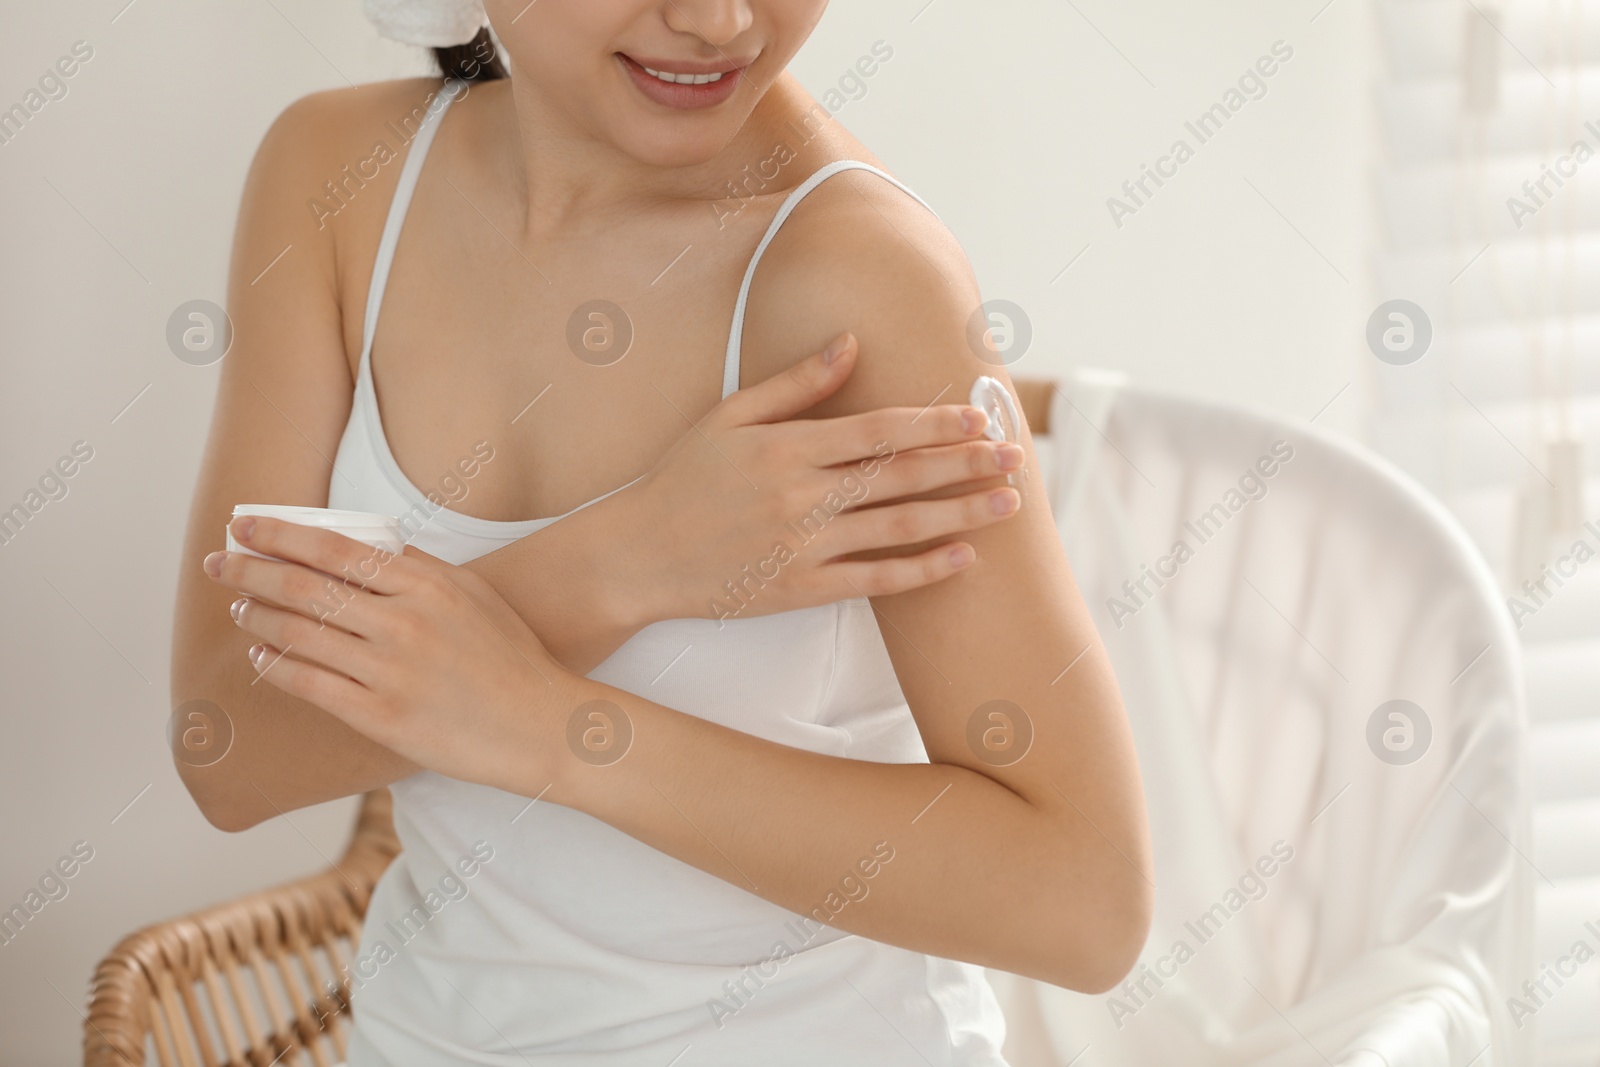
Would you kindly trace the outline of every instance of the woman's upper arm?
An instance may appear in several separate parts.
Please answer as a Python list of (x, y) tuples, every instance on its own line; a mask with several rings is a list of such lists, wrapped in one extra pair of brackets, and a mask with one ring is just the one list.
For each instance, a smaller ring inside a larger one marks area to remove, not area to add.
[[(312, 95), (289, 106), (267, 131), (249, 169), (233, 240), (226, 305), (233, 327), (232, 345), (219, 365), (219, 384), (204, 456), (192, 503), (180, 570), (172, 674), (174, 708), (192, 699), (207, 699), (222, 708), (235, 728), (234, 750), (213, 768), (178, 767), (207, 814), (219, 822), (209, 804), (224, 781), (238, 783), (240, 769), (269, 783), (281, 770), (316, 793), (317, 761), (305, 751), (320, 738), (337, 737), (385, 754), (319, 709), (265, 686), (249, 686), (253, 673), (243, 655), (251, 640), (231, 624), (228, 609), (235, 595), (207, 579), (200, 568), (205, 554), (223, 547), (224, 528), (236, 503), (263, 502), (327, 506), (332, 463), (350, 408), (353, 386), (340, 310), (334, 225), (322, 225), (308, 206), (336, 169), (351, 102), (338, 92)], [(284, 808), (298, 806), (301, 791), (291, 783), (277, 790)], [(278, 745), (298, 736), (296, 761), (286, 761)]]
[[(1088, 821), (1123, 854), (1103, 849), (1103, 878), (1110, 893), (1124, 889), (1131, 874), (1143, 893), (1149, 861), (1137, 762), (1114, 677), (1057, 536), (1027, 428), (1021, 442), (1027, 452), (1021, 509), (1011, 519), (961, 535), (977, 551), (976, 563), (948, 580), (874, 601), (880, 630), (932, 762), (962, 765), (1001, 783), (1040, 809)], [(746, 339), (763, 374), (844, 329), (856, 333), (860, 354), (851, 379), (816, 415), (848, 414), (884, 406), (963, 402), (980, 374), (1010, 382), (1004, 367), (978, 356), (967, 334), (982, 298), (960, 245), (927, 210), (875, 175), (846, 172), (823, 184), (855, 182), (821, 203), (808, 221), (804, 204), (775, 240), (756, 275)], [(940, 495), (972, 491), (971, 483)]]

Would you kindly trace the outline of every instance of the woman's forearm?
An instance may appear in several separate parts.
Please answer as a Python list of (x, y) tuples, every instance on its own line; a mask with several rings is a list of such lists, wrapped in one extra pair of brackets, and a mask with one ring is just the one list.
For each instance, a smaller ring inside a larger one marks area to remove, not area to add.
[[(563, 666), (585, 675), (646, 625), (664, 619), (711, 612), (729, 576), (753, 559), (765, 558), (786, 527), (841, 491), (858, 504), (857, 490), (870, 491), (875, 512), (840, 515), (811, 553), (765, 592), (759, 614), (809, 607), (859, 596), (864, 587), (881, 596), (938, 582), (960, 569), (937, 542), (1001, 522), (1010, 513), (993, 511), (978, 482), (1022, 463), (1021, 449), (982, 437), (984, 415), (964, 404), (887, 406), (842, 419), (796, 419), (835, 392), (851, 373), (856, 355), (854, 336), (842, 332), (824, 351), (755, 386), (733, 393), (688, 431), (641, 480), (501, 548), (462, 565), (490, 582)], [(921, 544), (924, 551), (883, 560), (883, 551)], [(865, 562), (829, 563), (852, 555)], [(934, 491), (946, 499), (922, 499)]]
[(463, 564), (463, 568), (483, 576), (518, 614), (557, 661), (576, 674), (585, 675), (653, 619), (640, 583), (632, 582), (624, 565), (630, 544), (616, 535), (622, 521), (619, 494), (584, 508), (507, 545)]
[[(570, 698), (585, 709), (588, 728), (632, 735), (624, 755), (561, 756), (557, 779), (543, 798), (581, 810), (660, 850), (783, 907), (844, 930), (916, 951), (981, 963), (1081, 990), (1099, 991), (1121, 978), (1142, 944), (1143, 928), (1130, 882), (1144, 878), (1079, 812), (1082, 808), (1064, 795), (1058, 808), (1039, 807), (982, 773), (952, 764), (886, 764), (835, 757), (780, 745), (678, 712), (600, 683), (583, 680)], [(547, 783), (527, 781), (514, 791), (537, 797)]]
[(419, 766), (354, 730), (318, 706), (264, 683), (245, 654), (255, 639), (232, 623), (225, 602), (202, 613), (192, 606), (179, 618), (172, 676), (173, 721), (170, 740), (177, 771), (207, 820), (222, 830), (241, 831), (286, 812), (383, 787), (417, 772)]
[[(261, 681), (245, 654), (254, 639), (229, 620), (227, 591), (186, 579), (177, 624), (173, 667), (174, 757), (180, 775), (207, 819), (224, 830), (243, 830), (282, 813), (391, 784), (418, 771), (417, 765), (348, 727), (322, 709)], [(566, 668), (581, 675), (603, 660), (644, 624), (610, 585), (618, 569), (606, 566), (606, 534), (582, 511), (467, 565), (490, 581)], [(309, 600), (338, 603), (332, 579), (325, 577), (304, 591)], [(214, 737), (227, 737), (226, 755), (218, 758), (209, 750)], [(183, 747), (186, 735), (204, 746), (191, 753)]]

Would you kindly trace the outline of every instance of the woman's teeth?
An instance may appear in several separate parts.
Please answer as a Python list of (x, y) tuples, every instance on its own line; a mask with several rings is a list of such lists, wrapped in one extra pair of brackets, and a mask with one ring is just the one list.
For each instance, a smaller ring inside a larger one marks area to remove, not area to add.
[(723, 73), (699, 74), (675, 74), (644, 67), (645, 71), (657, 79), (668, 83), (701, 85), (718, 81), (723, 77)]

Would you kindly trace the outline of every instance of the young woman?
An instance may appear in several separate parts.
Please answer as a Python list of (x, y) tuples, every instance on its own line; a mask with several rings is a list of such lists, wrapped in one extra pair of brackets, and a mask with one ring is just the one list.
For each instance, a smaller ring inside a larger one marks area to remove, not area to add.
[[(174, 702), (212, 700), (234, 725), (232, 748), (215, 765), (178, 769), (211, 822), (238, 830), (290, 809), (389, 785), (404, 851), (379, 882), (349, 974), (356, 1012), (351, 1067), (488, 1064), (1000, 1064), (1004, 1026), (982, 966), (1095, 992), (1119, 982), (1144, 942), (1150, 909), (1149, 854), (1137, 767), (1115, 684), (1052, 527), (1025, 427), (1016, 446), (991, 441), (964, 399), (979, 374), (1002, 376), (968, 341), (979, 290), (952, 235), (784, 70), (821, 16), (826, 0), (486, 0), (510, 67), (477, 64), (478, 81), (415, 79), (313, 95), (282, 113), (252, 163), (236, 237), (229, 299), (236, 326), (188, 535), (174, 654)], [(263, 501), (399, 514), (413, 536), (402, 556), (269, 518), (234, 520), (234, 537), (272, 560), (214, 551), (233, 503)]]

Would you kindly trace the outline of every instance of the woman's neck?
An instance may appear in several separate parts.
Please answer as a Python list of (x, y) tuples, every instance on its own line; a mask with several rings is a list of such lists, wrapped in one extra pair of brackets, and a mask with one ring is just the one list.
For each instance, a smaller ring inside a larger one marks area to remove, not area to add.
[[(769, 161), (781, 141), (797, 156), (816, 149), (803, 146), (827, 119), (827, 114), (787, 71), (765, 93), (735, 137), (711, 159), (685, 167), (663, 167), (642, 162), (577, 127), (540, 97), (537, 85), (516, 78), (490, 83), (493, 102), (484, 108), (480, 147), (500, 182), (524, 203), (524, 235), (532, 242), (602, 220), (628, 219), (643, 211), (676, 203), (693, 206), (749, 194), (747, 175)], [(782, 193), (800, 182), (811, 167), (787, 166), (761, 186), (760, 193)]]

